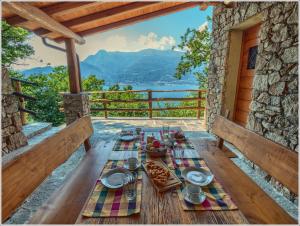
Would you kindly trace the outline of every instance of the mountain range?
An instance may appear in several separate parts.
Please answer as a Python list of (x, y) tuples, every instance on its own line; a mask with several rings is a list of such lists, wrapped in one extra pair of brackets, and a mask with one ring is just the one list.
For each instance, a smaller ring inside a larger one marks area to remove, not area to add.
[[(110, 52), (103, 50), (99, 50), (96, 54), (88, 56), (87, 58), (80, 62), (81, 76), (84, 78), (92, 74), (96, 75), (97, 77), (105, 80), (106, 84), (124, 83), (131, 84), (136, 83), (169, 82), (178, 82), (178, 80), (174, 78), (174, 73), (183, 53), (178, 51), (166, 50), (145, 49), (137, 52)], [(53, 67), (49, 66), (44, 67), (40, 67), (24, 70), (22, 72), (26, 77), (27, 75), (44, 73), (46, 74), (51, 73)], [(192, 75), (184, 76), (181, 82), (182, 82), (195, 84), (196, 80)]]

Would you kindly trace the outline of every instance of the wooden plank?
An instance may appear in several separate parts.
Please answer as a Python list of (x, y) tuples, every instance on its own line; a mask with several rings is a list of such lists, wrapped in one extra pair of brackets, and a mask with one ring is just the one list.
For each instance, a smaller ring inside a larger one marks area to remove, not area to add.
[[(107, 99), (101, 98), (103, 99), (95, 99), (90, 101), (90, 102), (95, 103), (99, 102), (112, 103), (132, 103), (145, 102), (149, 102), (149, 100), (147, 99), (139, 99), (121, 100), (116, 100), (118, 99), (112, 100)], [(152, 102), (170, 101), (180, 101), (184, 102), (196, 100), (201, 101), (201, 100), (205, 101), (206, 100), (205, 98), (197, 97), (192, 97), (190, 98), (152, 98)]]
[(73, 93), (80, 93), (81, 91), (80, 80), (80, 73), (79, 69), (78, 64), (76, 53), (74, 40), (72, 39), (66, 39), (65, 42), (67, 59), (67, 63), (69, 76), (69, 82), (70, 92)]
[[(199, 5), (199, 2), (190, 2), (178, 3), (170, 2), (166, 2), (164, 3), (159, 3), (162, 5), (157, 10), (147, 13), (145, 13), (143, 9), (143, 11), (141, 11), (140, 15), (135, 16), (135, 15), (131, 13), (122, 19), (118, 19), (117, 21), (105, 24), (106, 25), (93, 24), (88, 30), (86, 25), (84, 26), (84, 30), (78, 29), (77, 33), (83, 36), (90, 35), (94, 33), (101, 32), (121, 27), (127, 25), (132, 24), (150, 19), (156, 17), (164, 15), (178, 11), (198, 5)], [(60, 42), (62, 41), (62, 38), (56, 36), (55, 41)], [(175, 6), (168, 6), (170, 5), (174, 4), (173, 5)], [(130, 16), (129, 18), (127, 17)]]
[(93, 133), (93, 130), (90, 117), (86, 116), (74, 122), (62, 130), (51, 137), (47, 138), (40, 143), (34, 146), (28, 151), (14, 157), (3, 164), (2, 171), (2, 221), (6, 220), (11, 214), (36, 188), (52, 171), (68, 159), (71, 154)]
[(260, 167), (270, 175), (272, 176), (296, 194), (298, 194), (298, 154), (295, 152), (290, 150), (283, 146), (265, 138), (234, 123), (221, 116), (217, 116), (213, 125), (212, 129), (213, 133), (223, 138), (227, 141), (231, 143), (235, 146), (250, 160)]
[(240, 77), (239, 85), (241, 85), (238, 87), (243, 88), (253, 88), (253, 81), (254, 77), (250, 77), (246, 76), (248, 77)]
[(148, 102), (149, 116), (150, 120), (152, 117), (152, 110), (153, 112), (152, 105), (152, 92), (150, 89), (148, 92)]
[(239, 88), (238, 95), (238, 99), (241, 100), (252, 100), (252, 88), (241, 88), (240, 90)]
[(44, 12), (38, 8), (33, 6), (28, 3), (22, 2), (4, 2), (3, 4), (11, 11), (22, 17), (27, 19), (27, 20), (35, 22), (41, 25), (41, 27), (45, 28), (54, 32), (58, 33), (64, 37), (70, 38), (74, 39), (77, 43), (81, 44), (85, 44), (85, 40), (80, 36), (75, 33), (55, 20)]
[(251, 111), (250, 110), (250, 105), (251, 101), (249, 100), (242, 100), (238, 99), (237, 102), (237, 109), (247, 112)]
[(31, 224), (66, 224), (75, 223), (76, 220), (90, 192), (95, 184), (95, 182), (99, 177), (105, 163), (114, 144), (111, 142), (107, 143), (103, 141), (98, 141), (89, 152), (88, 151), (78, 166), (68, 177), (64, 184), (55, 191), (43, 205), (32, 217), (29, 222)]
[[(149, 111), (149, 108), (109, 108), (105, 109), (103, 108), (91, 108), (91, 111), (95, 112), (98, 111), (114, 111), (127, 112), (134, 111), (138, 112), (145, 111)], [(152, 108), (152, 111), (156, 111), (173, 110), (197, 110), (200, 108), (196, 107), (192, 107), (186, 106), (184, 107), (175, 107), (157, 108)], [(205, 110), (205, 108), (203, 107), (199, 109), (201, 110)]]
[(245, 31), (245, 36), (247, 41), (247, 37), (250, 37), (251, 38), (255, 36), (258, 38), (259, 36), (259, 32), (261, 24), (261, 23), (254, 25), (253, 27), (249, 28)]
[[(47, 5), (43, 7), (40, 8), (42, 11), (46, 13), (50, 16), (54, 17), (56, 20), (55, 16), (59, 15), (62, 13), (70, 13), (79, 10), (84, 6), (91, 5), (91, 2), (60, 2), (51, 5)], [(28, 20), (17, 15), (16, 16), (12, 16), (5, 19), (9, 24), (14, 26), (23, 23), (27, 22)]]
[[(135, 9), (144, 8), (142, 7), (148, 6), (152, 4), (157, 4), (157, 2), (131, 2), (131, 3), (117, 7), (98, 12), (84, 16), (76, 18), (66, 21), (62, 22), (63, 25), (67, 27), (71, 28), (74, 26), (83, 25), (87, 23), (96, 22), (108, 17), (113, 16), (120, 14), (125, 14), (123, 13), (129, 12)], [(50, 33), (51, 32), (44, 29), (38, 29), (34, 31), (34, 32), (39, 35), (46, 35)]]
[[(129, 93), (133, 92), (134, 93), (145, 92), (145, 93), (149, 91), (149, 90), (127, 90), (111, 91), (106, 90), (104, 91), (92, 91), (86, 92), (87, 94), (108, 93)], [(162, 93), (169, 92), (198, 92), (205, 93), (208, 91), (205, 89), (199, 89), (201, 90), (195, 89), (187, 89), (185, 90), (151, 90), (153, 92), (164, 92)], [(63, 95), (63, 92), (62, 93)]]
[(237, 121), (241, 122), (246, 125), (248, 117), (249, 112), (245, 111), (242, 110), (237, 108), (236, 110), (235, 119)]
[(244, 48), (242, 54), (243, 52), (243, 56), (246, 55), (248, 55), (249, 48), (250, 48), (254, 46), (258, 45), (259, 41), (258, 39), (255, 39), (244, 43)]
[[(44, 7), (50, 5), (55, 4), (55, 2), (51, 2), (45, 1), (43, 2), (28, 2), (29, 4), (38, 8)], [(15, 15), (15, 13), (11, 11), (3, 4), (2, 7), (2, 18), (7, 18)]]
[[(196, 149), (202, 149), (201, 153), (208, 166), (219, 181), (223, 185), (225, 190), (230, 194), (233, 200), (251, 224), (295, 224), (298, 223), (273, 200), (250, 178), (243, 172), (228, 158), (227, 158), (225, 153), (216, 147), (208, 144), (206, 149), (202, 148), (204, 141), (200, 140), (193, 140)], [(258, 152), (264, 152), (259, 147)], [(232, 130), (226, 132), (230, 134)], [(239, 131), (236, 131), (237, 136)], [(243, 129), (245, 128), (239, 127)]]
[(246, 66), (242, 68), (241, 70), (241, 74), (242, 78), (244, 76), (254, 76), (255, 74), (255, 70), (251, 70), (247, 69), (247, 66)]

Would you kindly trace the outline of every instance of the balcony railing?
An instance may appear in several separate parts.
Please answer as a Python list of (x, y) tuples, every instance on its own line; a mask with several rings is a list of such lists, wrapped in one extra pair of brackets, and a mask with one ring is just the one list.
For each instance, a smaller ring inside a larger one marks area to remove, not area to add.
[[(125, 90), (121, 91), (99, 91), (87, 92), (90, 96), (90, 101), (91, 109), (90, 107), (91, 112), (104, 112), (104, 117), (107, 119), (109, 112), (148, 112), (149, 119), (153, 117), (153, 112), (157, 111), (176, 110), (195, 110), (197, 113), (197, 118), (200, 119), (202, 115), (205, 119), (205, 115), (206, 107), (205, 109), (206, 97), (206, 90)], [(136, 103), (148, 103), (144, 107), (140, 108), (111, 108), (108, 106), (112, 103), (129, 103), (127, 104)], [(176, 93), (179, 92), (193, 93), (193, 95), (186, 97), (153, 97), (153, 93)], [(195, 106), (186, 106), (158, 107), (159, 103), (166, 102), (190, 102), (195, 100)], [(140, 99), (135, 98), (129, 99), (128, 98), (124, 99), (121, 98), (123, 93), (135, 93), (142, 94)], [(112, 99), (111, 96), (117, 96), (117, 99)], [(152, 103), (158, 103), (154, 107)], [(110, 95), (112, 94), (120, 94), (118, 95)], [(98, 106), (94, 107), (95, 103)], [(101, 104), (102, 107), (97, 107)]]
[(13, 93), (17, 98), (18, 96), (18, 108), (20, 112), (20, 114), (22, 125), (24, 125), (28, 122), (26, 122), (26, 117), (25, 113), (28, 113), (35, 116), (37, 113), (28, 109), (25, 108), (26, 104), (24, 103), (27, 101), (35, 101), (38, 99), (36, 98), (22, 93), (22, 87), (21, 83), (24, 85), (37, 86), (37, 83), (32, 82), (25, 80), (17, 78), (11, 77), (11, 78), (13, 85), (15, 91)]

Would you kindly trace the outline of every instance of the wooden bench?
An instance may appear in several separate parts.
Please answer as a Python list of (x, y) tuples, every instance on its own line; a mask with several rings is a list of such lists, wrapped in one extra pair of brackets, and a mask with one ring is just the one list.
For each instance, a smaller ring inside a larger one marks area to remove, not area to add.
[(38, 186), (43, 182), (46, 177), (50, 175), (53, 170), (66, 161), (75, 150), (83, 143), (87, 152), (90, 148), (90, 146), (88, 138), (92, 135), (93, 131), (90, 116), (85, 116), (72, 123), (51, 137), (34, 146), (29, 150), (21, 154), (14, 157), (7, 162), (3, 164), (2, 169), (2, 222), (8, 219), (11, 215)]
[[(271, 198), (252, 180), (231, 161), (220, 148), (220, 142), (207, 146), (206, 151), (202, 151), (201, 154), (214, 174), (223, 185), (225, 189), (229, 192), (239, 208), (250, 223), (260, 223), (277, 224), (281, 223), (288, 224), (296, 224), (297, 222), (287, 213)], [(284, 147), (238, 125), (222, 116), (217, 116), (212, 127), (212, 132), (219, 137), (232, 144), (249, 160), (253, 162), (266, 172), (292, 191), (298, 196), (298, 154)], [(200, 140), (193, 140), (194, 144), (199, 148), (204, 142)]]

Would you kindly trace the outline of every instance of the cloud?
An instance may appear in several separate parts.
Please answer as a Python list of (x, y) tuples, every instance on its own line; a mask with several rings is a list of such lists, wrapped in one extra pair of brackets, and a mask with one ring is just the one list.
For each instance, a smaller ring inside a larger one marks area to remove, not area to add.
[(198, 31), (202, 32), (203, 31), (208, 28), (208, 21), (205, 22), (198, 27)]
[[(76, 45), (76, 50), (81, 60), (83, 60), (90, 55), (96, 54), (101, 48), (107, 51), (117, 51), (132, 52), (150, 48), (163, 50), (170, 49), (176, 44), (175, 38), (171, 36), (163, 36), (159, 37), (156, 33), (150, 32), (146, 34), (141, 34), (135, 37), (129, 37), (129, 35), (123, 34), (108, 34), (99, 33), (91, 36), (85, 37), (87, 43), (83, 45)], [(33, 46), (35, 50), (35, 53), (32, 59), (26, 59), (20, 63), (27, 64), (14, 67), (17, 69), (22, 69), (36, 67), (41, 67), (46, 66), (49, 62), (51, 66), (64, 65), (66, 64), (66, 53), (58, 51), (45, 46), (42, 42), (40, 36), (33, 35), (32, 39), (28, 43)], [(65, 48), (64, 44), (58, 44), (54, 42), (48, 41), (59, 47)]]
[(142, 35), (138, 38), (137, 43), (138, 41), (138, 46), (142, 49), (150, 48), (163, 50), (172, 48), (176, 43), (174, 37), (170, 36), (164, 36), (160, 38), (159, 39), (158, 35), (152, 32), (151, 32), (146, 35)]

